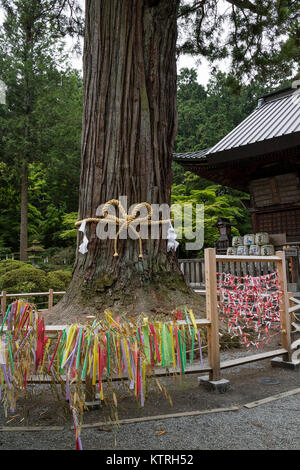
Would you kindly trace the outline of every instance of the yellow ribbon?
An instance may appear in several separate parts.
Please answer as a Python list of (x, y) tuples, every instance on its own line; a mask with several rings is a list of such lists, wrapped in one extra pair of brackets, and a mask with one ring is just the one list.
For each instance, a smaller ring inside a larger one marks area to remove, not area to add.
[(197, 327), (196, 323), (192, 310), (189, 310), (190, 317), (193, 325), (194, 327), (195, 335), (195, 339), (197, 336)]

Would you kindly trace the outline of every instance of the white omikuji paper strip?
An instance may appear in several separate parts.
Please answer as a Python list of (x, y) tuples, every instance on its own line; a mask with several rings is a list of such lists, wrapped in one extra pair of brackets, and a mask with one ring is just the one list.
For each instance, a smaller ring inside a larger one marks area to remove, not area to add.
[(167, 237), (168, 241), (167, 246), (167, 251), (171, 251), (169, 250), (174, 249), (176, 250), (179, 244), (176, 240), (177, 236), (176, 237), (175, 231), (170, 221)]
[(79, 247), (79, 252), (82, 254), (86, 254), (88, 251), (87, 246), (89, 242), (89, 241), (86, 235), (86, 220), (83, 220), (82, 224), (80, 226), (79, 231), (83, 233), (83, 240), (80, 246)]

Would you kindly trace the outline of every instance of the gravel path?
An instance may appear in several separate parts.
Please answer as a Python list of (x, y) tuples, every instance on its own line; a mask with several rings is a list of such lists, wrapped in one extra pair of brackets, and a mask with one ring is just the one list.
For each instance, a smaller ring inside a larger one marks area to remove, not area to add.
[[(82, 429), (82, 442), (84, 450), (165, 450), (283, 450), (300, 450), (300, 395), (296, 395), (251, 409), (242, 408), (233, 412), (224, 412), (193, 417), (184, 417), (132, 424), (122, 425), (115, 432), (107, 432), (102, 429)], [(0, 433), (0, 449), (67, 450), (74, 450), (74, 433), (68, 427), (61, 431)], [(165, 431), (165, 434), (158, 435), (160, 431)]]
[[(119, 390), (119, 419), (144, 417), (200, 410), (204, 411), (235, 406), (238, 410), (133, 423), (110, 427), (82, 428), (81, 439), (84, 450), (130, 451), (149, 450), (182, 450), (300, 450), (300, 394), (287, 397), (250, 409), (243, 407), (247, 403), (292, 390), (300, 387), (300, 370), (291, 370), (272, 367), (270, 360), (245, 365), (222, 371), (222, 376), (230, 381), (230, 390), (223, 394), (208, 391), (198, 385), (197, 375), (184, 376), (180, 379), (162, 379), (173, 400), (173, 408), (157, 389), (149, 397), (143, 409), (138, 408), (133, 397)], [(52, 394), (41, 386), (36, 386), (30, 400), (24, 403), (21, 399), (13, 416), (5, 418), (2, 406), (0, 409), (0, 427), (7, 429), (16, 426), (48, 426), (51, 430), (37, 432), (5, 430), (0, 432), (0, 450), (75, 450), (74, 432), (71, 418), (65, 410), (66, 404), (60, 401), (56, 402)], [(107, 410), (103, 407), (84, 413), (84, 424), (94, 424), (102, 421), (109, 416)], [(232, 356), (231, 351), (223, 355), (224, 360)], [(53, 430), (53, 426), (61, 426), (62, 430)], [(240, 354), (234, 351), (234, 357)]]

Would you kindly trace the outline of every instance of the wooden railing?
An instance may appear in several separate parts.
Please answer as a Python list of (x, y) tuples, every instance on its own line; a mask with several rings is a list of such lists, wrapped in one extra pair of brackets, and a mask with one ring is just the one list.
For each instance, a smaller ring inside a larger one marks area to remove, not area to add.
[(205, 271), (204, 258), (194, 259), (179, 259), (178, 262), (181, 270), (185, 277), (186, 281), (190, 287), (195, 288), (205, 288)]
[[(247, 261), (235, 261), (237, 260), (230, 261), (225, 255), (221, 260), (217, 261), (217, 272), (227, 272), (239, 276), (259, 276), (267, 274), (274, 271), (276, 265), (271, 261), (270, 257), (258, 257), (260, 258), (264, 258), (265, 261), (258, 261), (254, 262), (253, 256), (249, 257), (244, 257)], [(180, 259), (178, 260), (180, 268), (185, 277), (186, 281), (191, 288), (201, 289), (205, 288), (205, 265), (204, 258), (196, 258), (194, 259)], [(296, 260), (293, 265), (293, 272), (289, 268), (288, 264), (292, 262), (288, 256), (289, 263), (286, 263), (286, 270), (287, 282), (293, 284), (299, 281), (300, 274), (295, 274)]]
[(2, 291), (0, 295), (1, 303), (1, 312), (0, 312), (3, 316), (5, 313), (7, 308), (7, 304), (9, 300), (11, 301), (17, 299), (24, 299), (30, 297), (47, 297), (48, 299), (48, 308), (45, 310), (50, 310), (53, 306), (53, 300), (54, 296), (61, 296), (65, 294), (65, 291), (54, 291), (54, 290), (50, 288), (48, 292), (40, 292), (34, 293), (36, 292), (28, 293), (7, 293), (6, 291)]

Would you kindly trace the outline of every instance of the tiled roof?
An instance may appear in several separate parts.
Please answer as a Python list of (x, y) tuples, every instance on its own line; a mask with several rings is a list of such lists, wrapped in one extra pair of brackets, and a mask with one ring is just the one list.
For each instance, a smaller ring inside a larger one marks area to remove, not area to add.
[(173, 155), (175, 161), (186, 162), (206, 161), (211, 162), (241, 158), (245, 155), (249, 157), (255, 154), (264, 153), (281, 149), (300, 145), (300, 87), (293, 88), (292, 86), (284, 89), (284, 93), (280, 95), (280, 90), (272, 94), (265, 95), (256, 109), (244, 120), (235, 128), (215, 145), (210, 148), (194, 152), (181, 153)]
[(258, 107), (243, 121), (234, 129), (207, 152), (207, 155), (211, 156), (217, 153), (235, 148), (242, 147), (252, 144), (300, 132), (300, 89), (286, 96), (268, 101)]
[(206, 154), (208, 153), (209, 149), (205, 149), (203, 150), (196, 151), (192, 152), (182, 153), (173, 154), (173, 157), (175, 161), (178, 160), (192, 160), (194, 161), (201, 160), (205, 159)]

